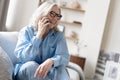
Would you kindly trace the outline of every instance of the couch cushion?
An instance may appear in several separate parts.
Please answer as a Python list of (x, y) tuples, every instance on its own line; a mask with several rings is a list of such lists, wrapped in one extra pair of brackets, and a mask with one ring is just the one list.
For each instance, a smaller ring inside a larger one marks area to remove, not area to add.
[(17, 42), (17, 36), (18, 32), (0, 32), (0, 45), (8, 55), (13, 63), (13, 65), (15, 65), (17, 61), (17, 59), (14, 54), (14, 50)]
[(0, 47), (0, 80), (12, 80), (13, 68), (14, 70), (13, 65), (9, 57), (5, 51)]

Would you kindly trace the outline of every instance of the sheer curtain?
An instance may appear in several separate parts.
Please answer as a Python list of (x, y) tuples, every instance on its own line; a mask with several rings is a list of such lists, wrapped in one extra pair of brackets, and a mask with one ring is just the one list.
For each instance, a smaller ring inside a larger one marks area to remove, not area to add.
[(29, 24), (30, 20), (31, 17), (33, 13), (38, 6), (38, 0), (10, 0), (9, 6), (7, 14), (6, 25), (6, 30), (9, 31), (18, 31), (25, 26)]
[(6, 20), (7, 14), (9, 3), (10, 0), (0, 0), (0, 31), (5, 30), (6, 30), (5, 27)]

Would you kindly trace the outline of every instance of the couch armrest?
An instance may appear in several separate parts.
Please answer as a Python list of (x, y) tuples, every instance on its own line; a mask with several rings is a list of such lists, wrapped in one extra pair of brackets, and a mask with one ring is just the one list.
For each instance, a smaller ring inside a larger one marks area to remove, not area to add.
[(14, 50), (17, 42), (17, 38), (18, 32), (0, 32), (0, 45), (8, 55), (10, 58), (14, 66), (16, 64), (17, 60), (17, 59), (14, 54)]

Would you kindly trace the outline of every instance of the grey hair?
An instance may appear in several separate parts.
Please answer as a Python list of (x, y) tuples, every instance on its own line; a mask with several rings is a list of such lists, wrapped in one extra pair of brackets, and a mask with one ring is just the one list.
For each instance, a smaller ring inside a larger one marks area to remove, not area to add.
[(50, 10), (53, 6), (57, 6), (57, 4), (54, 4), (56, 3), (45, 1), (47, 2), (42, 3), (36, 10), (33, 14), (31, 19), (31, 23), (34, 25), (34, 29), (37, 30), (38, 26), (39, 19), (47, 15)]

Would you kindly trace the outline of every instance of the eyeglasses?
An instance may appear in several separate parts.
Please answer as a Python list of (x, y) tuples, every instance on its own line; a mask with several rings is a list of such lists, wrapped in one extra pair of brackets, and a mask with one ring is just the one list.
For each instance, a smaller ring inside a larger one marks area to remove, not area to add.
[(59, 21), (61, 19), (62, 15), (55, 13), (54, 11), (50, 11), (50, 16), (54, 18), (55, 16)]

